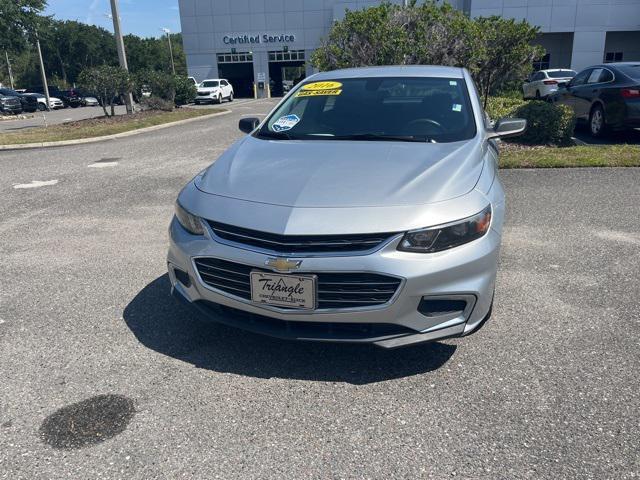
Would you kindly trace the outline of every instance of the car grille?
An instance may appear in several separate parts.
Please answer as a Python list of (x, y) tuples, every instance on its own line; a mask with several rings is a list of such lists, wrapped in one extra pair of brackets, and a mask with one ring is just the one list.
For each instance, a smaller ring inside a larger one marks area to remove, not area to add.
[(209, 95), (209, 92), (205, 91), (197, 91), (197, 95), (201, 96), (205, 96)]
[(5, 98), (3, 102), (5, 106), (17, 106), (21, 104), (20, 100), (17, 98)]
[(283, 235), (257, 231), (210, 221), (208, 222), (216, 236), (223, 239), (286, 255), (292, 255), (310, 253), (333, 253), (367, 251), (380, 246), (396, 234), (394, 233), (338, 235)]
[[(399, 287), (402, 280), (397, 278), (379, 274), (347, 272), (338, 272), (334, 273), (315, 273), (317, 280), (318, 309), (337, 309), (378, 306), (389, 302)], [(214, 289), (249, 300), (251, 299), (250, 280), (250, 271), (272, 272), (242, 264), (213, 258), (196, 258), (195, 264), (199, 274), (204, 283)], [(302, 273), (314, 273), (312, 272), (298, 272)]]

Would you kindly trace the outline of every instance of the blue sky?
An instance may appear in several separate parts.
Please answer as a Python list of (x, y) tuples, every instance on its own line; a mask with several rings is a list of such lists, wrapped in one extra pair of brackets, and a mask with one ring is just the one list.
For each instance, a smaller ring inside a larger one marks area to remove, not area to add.
[[(160, 28), (165, 27), (174, 32), (180, 32), (180, 23), (178, 7), (178, 0), (119, 0), (120, 14), (124, 34), (132, 33), (144, 37), (161, 35)], [(77, 20), (85, 23), (94, 24), (108, 29), (113, 32), (112, 20), (105, 17), (105, 13), (111, 13), (110, 0), (49, 0), (45, 13), (61, 20)]]

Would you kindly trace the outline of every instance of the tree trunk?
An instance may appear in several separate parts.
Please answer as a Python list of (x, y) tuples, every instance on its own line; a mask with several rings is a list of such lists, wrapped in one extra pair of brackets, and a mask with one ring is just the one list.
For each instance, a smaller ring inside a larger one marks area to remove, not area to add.
[(487, 76), (486, 81), (484, 96), (483, 108), (486, 110), (488, 101), (489, 91), (490, 93), (491, 81), (491, 73), (489, 72)]
[(113, 99), (111, 99), (110, 104), (111, 116), (114, 116), (115, 114), (114, 108)]
[(106, 100), (106, 96), (103, 96), (99, 99), (101, 100), (100, 102), (104, 112), (106, 118), (107, 117), (109, 116), (108, 113), (106, 106), (107, 105)]

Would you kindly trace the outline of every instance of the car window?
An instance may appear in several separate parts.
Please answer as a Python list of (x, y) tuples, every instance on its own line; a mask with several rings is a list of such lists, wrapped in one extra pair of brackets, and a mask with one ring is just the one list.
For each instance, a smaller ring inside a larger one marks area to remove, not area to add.
[(602, 72), (599, 78), (600, 83), (613, 81), (614, 79), (612, 72), (606, 69), (602, 69)]
[(426, 77), (374, 77), (370, 78), (353, 78), (303, 83), (273, 114), (257, 134), (267, 136), (271, 133), (286, 132), (287, 138), (324, 140), (345, 139), (374, 140), (371, 136), (382, 137), (402, 137), (407, 140), (429, 139), (438, 142), (449, 142), (465, 140), (476, 135), (476, 127), (466, 83), (463, 79)]
[(601, 74), (602, 74), (603, 70), (602, 68), (596, 68), (591, 71), (591, 72), (588, 78), (587, 83), (590, 84), (599, 83)]
[(547, 75), (551, 78), (571, 78), (576, 76), (576, 72), (572, 70), (557, 70), (559, 71), (555, 71), (547, 72)]
[(221, 83), (222, 86), (227, 86), (228, 84), (229, 83), (225, 80), (222, 80)]
[(218, 87), (219, 86), (219, 82), (217, 81), (205, 81), (199, 86), (206, 88)]
[(640, 80), (640, 64), (629, 64), (631, 65), (617, 66), (617, 67), (621, 72), (633, 79), (635, 79)]
[(569, 86), (579, 86), (585, 84), (591, 73), (592, 69), (586, 69), (577, 74), (569, 83)]
[(544, 79), (544, 74), (541, 72), (537, 72), (533, 74), (531, 78), (531, 81), (537, 81), (542, 79), (543, 77)]

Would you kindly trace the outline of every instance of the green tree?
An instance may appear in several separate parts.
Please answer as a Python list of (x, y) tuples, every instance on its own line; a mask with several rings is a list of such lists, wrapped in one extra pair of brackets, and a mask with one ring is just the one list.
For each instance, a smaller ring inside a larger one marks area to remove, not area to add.
[(471, 19), (447, 3), (439, 4), (432, 0), (418, 6), (414, 0), (405, 7), (386, 3), (359, 11), (347, 11), (344, 20), (335, 23), (328, 35), (311, 57), (311, 63), (320, 70), (377, 65), (427, 64), (466, 67), (478, 84), (486, 102), (488, 95), (517, 78), (521, 78), (530, 70), (533, 59), (543, 54), (542, 48), (532, 45), (538, 30), (525, 22), (518, 22), (497, 17)]
[[(128, 72), (119, 67), (105, 65), (97, 67), (91, 68), (82, 71), (78, 80), (81, 87), (94, 94), (100, 102), (104, 110), (105, 116), (112, 116), (115, 114), (114, 109), (114, 99), (130, 92), (132, 87), (132, 83)], [(107, 110), (106, 105), (110, 105), (110, 114)]]
[(22, 50), (26, 47), (26, 32), (34, 32), (39, 17), (39, 13), (43, 11), (46, 5), (46, 0), (0, 0), (0, 48), (7, 51), (18, 52)]
[(544, 54), (544, 49), (540, 46), (532, 45), (539, 30), (524, 21), (518, 22), (512, 19), (506, 19), (496, 16), (491, 17), (480, 17), (475, 20), (482, 45), (482, 56), (478, 61), (474, 77), (484, 98), (484, 105), (486, 106), (489, 95), (496, 92), (500, 87), (516, 79), (524, 78), (531, 71), (533, 59), (540, 57)]

